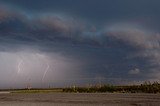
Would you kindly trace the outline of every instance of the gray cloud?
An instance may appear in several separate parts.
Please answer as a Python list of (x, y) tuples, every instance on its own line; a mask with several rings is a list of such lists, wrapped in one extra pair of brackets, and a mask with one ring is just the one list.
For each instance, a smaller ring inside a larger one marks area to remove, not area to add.
[(108, 31), (106, 32), (107, 36), (111, 36), (116, 38), (117, 39), (121, 40), (133, 46), (136, 46), (141, 48), (142, 49), (159, 49), (160, 46), (159, 43), (160, 40), (158, 35), (154, 33), (150, 32), (152, 31), (147, 31), (141, 28), (137, 28), (131, 25), (127, 25), (119, 24), (121, 25), (112, 26), (111, 28), (107, 29)]
[(141, 71), (137, 68), (134, 69), (129, 71), (129, 74), (134, 75), (141, 73), (139, 72)]
[(130, 54), (130, 58), (134, 58), (139, 57), (137, 58), (142, 58), (146, 59), (147, 62), (148, 60), (148, 69), (145, 69), (145, 71), (147, 72), (143, 73), (149, 76), (150, 76), (151, 73), (155, 73), (154, 72), (153, 70), (157, 70), (155, 74), (160, 73), (158, 70), (160, 66), (159, 64), (160, 60), (160, 42), (159, 35), (150, 31), (140, 28), (138, 28), (138, 29), (129, 25), (115, 25), (117, 26), (113, 26), (108, 29), (107, 28), (106, 36), (113, 37), (133, 47), (137, 48), (136, 53), (134, 52)]
[[(3, 68), (2, 73), (8, 75), (13, 72), (7, 71), (13, 68), (16, 74), (18, 62), (22, 59), (25, 61), (24, 72), (27, 77), (31, 75), (33, 77), (39, 73), (32, 81), (33, 84), (41, 85), (40, 78), (46, 68), (46, 65), (44, 61), (49, 61), (51, 68), (49, 72), (48, 78), (46, 78), (46, 82), (52, 83), (53, 82), (57, 84), (59, 83), (64, 84), (63, 81), (68, 81), (67, 83), (73, 84), (74, 80), (78, 83), (85, 83), (88, 81), (92, 83), (97, 83), (95, 78), (99, 77), (103, 78), (104, 82), (115, 82), (119, 83), (125, 82), (142, 81), (152, 79), (159, 79), (160, 59), (160, 36), (158, 31), (148, 29), (144, 26), (142, 22), (136, 21), (134, 17), (131, 19), (130, 17), (125, 21), (119, 17), (115, 20), (108, 19), (106, 20), (98, 20), (95, 22), (91, 19), (89, 22), (89, 15), (85, 20), (81, 17), (76, 16), (76, 17), (72, 14), (65, 14), (58, 12), (51, 11), (47, 12), (43, 11), (40, 13), (36, 12), (35, 14), (32, 10), (28, 11), (16, 9), (12, 7), (6, 6), (0, 6), (0, 47), (1, 59), (3, 56), (5, 61), (10, 63), (11, 67), (6, 68), (4, 64), (0, 62), (0, 64)], [(18, 78), (27, 83), (27, 78)], [(108, 14), (109, 17), (116, 16), (112, 14)], [(103, 21), (103, 24), (102, 24), (98, 21)], [(21, 80), (18, 82), (22, 84)], [(94, 19), (100, 19), (95, 17)], [(4, 69), (7, 72), (3, 72)], [(133, 19), (135, 21), (130, 21)], [(42, 67), (37, 67), (40, 65)], [(55, 72), (51, 70), (56, 70)], [(36, 55), (38, 52), (38, 56)], [(32, 61), (34, 62), (32, 65)], [(62, 79), (59, 77), (63, 77)]]
[(23, 14), (19, 11), (13, 11), (10, 9), (6, 10), (5, 8), (1, 8), (0, 10), (7, 14), (2, 14), (1, 16), (3, 19), (0, 24), (1, 24), (1, 31), (0, 29), (1, 37), (0, 35), (1, 40), (6, 41), (9, 43), (13, 43), (13, 42), (25, 44), (23, 43), (30, 43), (37, 44), (42, 41), (46, 43), (54, 43), (58, 41), (63, 42), (68, 42), (70, 43), (81, 44), (96, 45), (100, 43), (99, 39), (100, 33), (98, 32), (93, 32), (92, 27), (83, 21), (78, 19), (73, 19), (75, 18), (63, 15), (61, 15), (55, 14), (57, 15), (49, 14), (42, 14), (35, 16), (30, 17), (29, 14)]

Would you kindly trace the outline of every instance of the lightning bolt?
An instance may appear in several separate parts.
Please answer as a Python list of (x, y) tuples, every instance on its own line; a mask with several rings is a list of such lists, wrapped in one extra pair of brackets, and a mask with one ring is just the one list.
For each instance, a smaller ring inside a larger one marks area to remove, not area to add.
[(19, 74), (21, 70), (21, 66), (23, 62), (23, 60), (20, 60), (17, 67), (18, 67), (18, 69), (17, 73)]
[(23, 60), (21, 59), (19, 60), (17, 61), (19, 61), (17, 65), (17, 70), (18, 68), (16, 75), (14, 76), (15, 78), (14, 77), (13, 81), (14, 86), (18, 80), (19, 73), (20, 73), (22, 69), (21, 70), (22, 63), (23, 65)]
[(42, 58), (46, 65), (45, 72), (44, 70), (43, 76), (41, 80), (42, 80), (42, 84), (43, 83), (47, 73), (49, 70), (50, 66), (44, 56), (45, 55), (37, 54), (39, 53), (36, 54), (37, 56)]
[(48, 63), (47, 64), (46, 62), (47, 66), (44, 73), (42, 78), (42, 82), (44, 82), (44, 79), (50, 67)]

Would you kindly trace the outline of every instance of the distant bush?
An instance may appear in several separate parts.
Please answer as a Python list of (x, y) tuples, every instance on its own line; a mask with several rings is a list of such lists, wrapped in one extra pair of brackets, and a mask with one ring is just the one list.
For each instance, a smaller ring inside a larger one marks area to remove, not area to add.
[(101, 93), (105, 92), (109, 92), (114, 93), (112, 92), (127, 93), (160, 93), (160, 83), (156, 82), (153, 83), (149, 82), (144, 82), (143, 84), (139, 85), (122, 86), (104, 85), (100, 86), (82, 87), (77, 87), (73, 86), (75, 87), (65, 88), (64, 87), (63, 92), (69, 92), (84, 93), (88, 93), (103, 92)]

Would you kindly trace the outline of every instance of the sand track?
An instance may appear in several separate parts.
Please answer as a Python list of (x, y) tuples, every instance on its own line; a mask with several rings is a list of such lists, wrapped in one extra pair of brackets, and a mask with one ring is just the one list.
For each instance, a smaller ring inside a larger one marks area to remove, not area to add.
[(76, 93), (78, 94), (72, 93), (27, 93), (0, 93), (0, 106), (45, 106), (43, 105), (48, 106), (159, 106), (160, 104), (160, 94), (120, 94), (102, 93), (92, 93), (88, 94), (84, 93)]

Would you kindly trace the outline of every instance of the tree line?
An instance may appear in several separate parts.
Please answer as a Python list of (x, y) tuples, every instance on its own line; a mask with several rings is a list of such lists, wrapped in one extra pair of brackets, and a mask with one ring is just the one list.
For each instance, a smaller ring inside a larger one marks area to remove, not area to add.
[(160, 83), (156, 82), (150, 83), (152, 82), (144, 82), (143, 84), (137, 85), (132, 85), (120, 86), (116, 86), (108, 84), (104, 85), (96, 86), (83, 87), (79, 87), (73, 86), (74, 87), (63, 88), (63, 92), (68, 92), (83, 93), (103, 93), (107, 92), (112, 93), (116, 92), (119, 93), (160, 93)]

